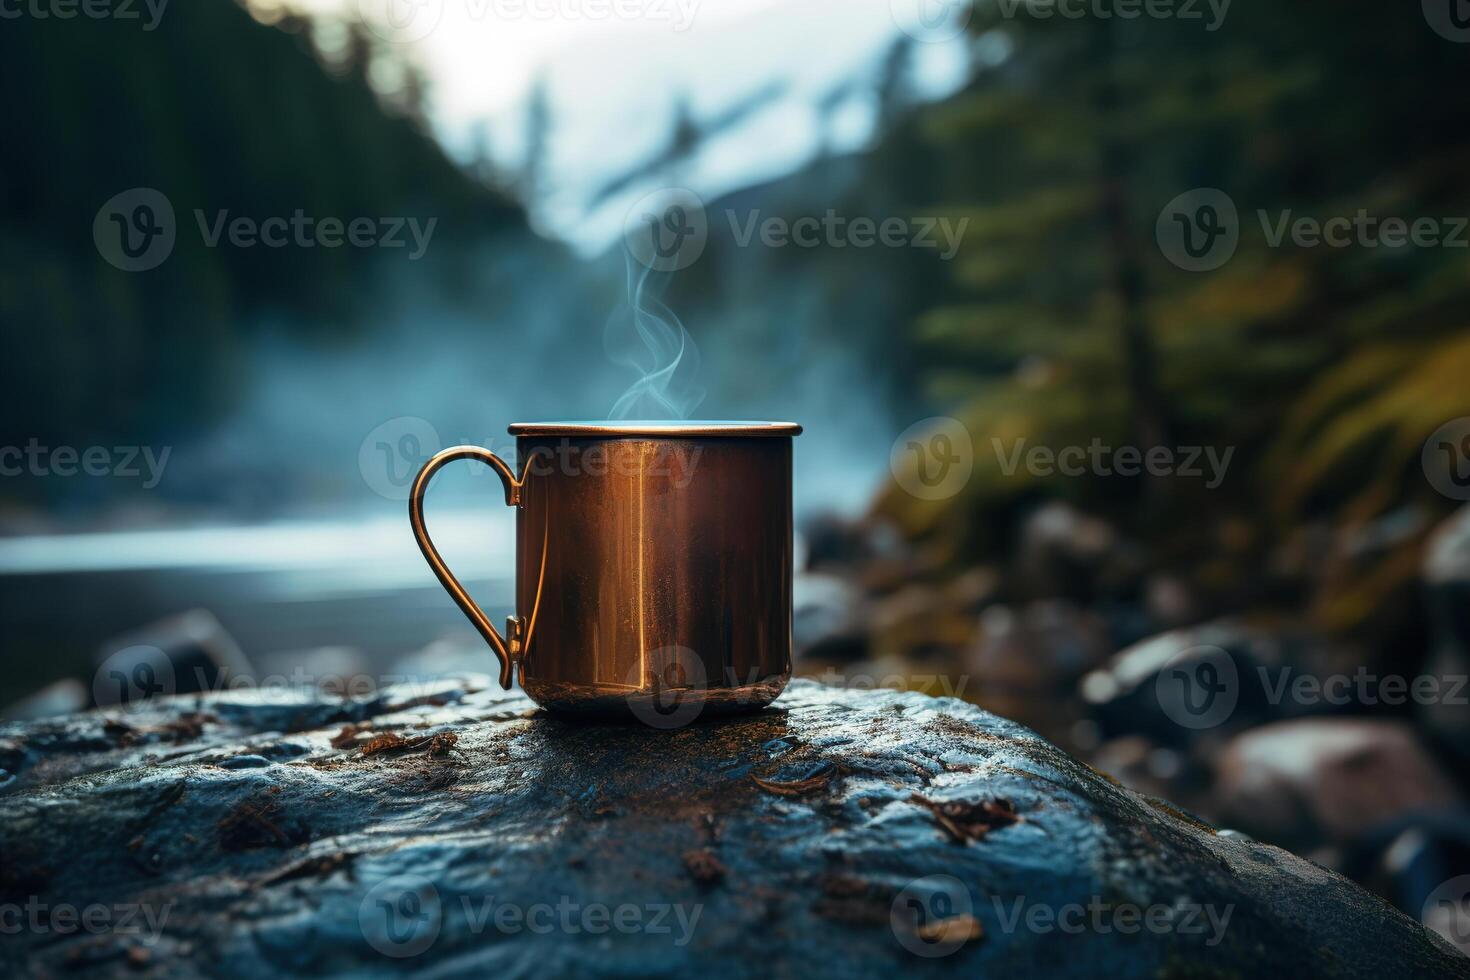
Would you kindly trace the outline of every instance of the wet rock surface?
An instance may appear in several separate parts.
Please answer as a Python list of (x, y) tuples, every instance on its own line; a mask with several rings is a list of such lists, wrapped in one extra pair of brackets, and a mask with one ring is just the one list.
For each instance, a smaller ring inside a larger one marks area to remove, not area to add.
[[(1470, 963), (1419, 925), (1348, 881), (1277, 848), (1214, 831), (1172, 807), (1125, 790), (1019, 726), (956, 700), (885, 691), (843, 691), (797, 680), (773, 707), (754, 716), (671, 727), (578, 725), (553, 718), (469, 675), (351, 703), (249, 691), (147, 701), (137, 710), (0, 725), (0, 901), (31, 921), (0, 936), (6, 959), (27, 974), (271, 976), (300, 973), (457, 976), (889, 976), (899, 969), (1002, 976), (1470, 976)], [(105, 910), (109, 927), (65, 927), (61, 907)]]

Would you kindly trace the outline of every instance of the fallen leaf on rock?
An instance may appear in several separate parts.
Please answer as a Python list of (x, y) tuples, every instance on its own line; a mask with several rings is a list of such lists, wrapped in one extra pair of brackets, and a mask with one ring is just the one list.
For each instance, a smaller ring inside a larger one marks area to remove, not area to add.
[(458, 734), (451, 732), (443, 732), (406, 738), (395, 733), (388, 732), (376, 736), (361, 747), (361, 757), (368, 757), (376, 755), (406, 752), (426, 747), (429, 755), (439, 757), (446, 755), (458, 741)]
[(360, 735), (364, 733), (364, 728), (349, 723), (336, 735), (331, 738), (330, 744), (333, 748), (342, 749), (348, 749), (356, 746)]
[(917, 928), (915, 933), (919, 938), (931, 943), (954, 943), (959, 944), (983, 938), (984, 930), (982, 923), (972, 915), (963, 914), (928, 923)]
[(959, 801), (932, 801), (914, 793), (909, 800), (929, 809), (937, 823), (956, 841), (960, 843), (982, 839), (993, 830), (1012, 825), (1021, 820), (1010, 800), (1000, 799), (979, 802)]
[(277, 872), (261, 880), (259, 884), (263, 886), (269, 886), (289, 881), (325, 877), (339, 870), (345, 870), (349, 878), (353, 877), (353, 863), (357, 855), (353, 852), (339, 852), (301, 861)]
[(361, 753), (364, 757), (371, 756), (387, 752), (403, 751), (413, 747), (410, 741), (394, 733), (383, 733), (373, 738), (362, 747)]
[(752, 775), (751, 779), (762, 789), (773, 794), (785, 796), (796, 796), (814, 792), (825, 788), (837, 774), (837, 767), (829, 766), (822, 771), (811, 776), (796, 781), (778, 781), (768, 780)]

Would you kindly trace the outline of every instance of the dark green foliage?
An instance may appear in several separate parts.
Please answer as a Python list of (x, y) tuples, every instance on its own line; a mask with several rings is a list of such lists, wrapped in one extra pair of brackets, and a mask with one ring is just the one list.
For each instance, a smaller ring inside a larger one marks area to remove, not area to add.
[[(390, 111), (366, 81), (370, 62), (387, 56), (356, 35), (326, 71), (300, 22), (264, 27), (230, 0), (192, 0), (169, 5), (152, 32), (137, 21), (27, 18), (6, 21), (0, 35), (0, 85), (7, 94), (0, 173), (0, 324), (6, 349), (0, 360), (0, 415), (6, 443), (168, 438), (201, 428), (232, 404), (246, 339), (269, 317), (320, 338), (361, 333), (371, 321), (374, 249), (206, 248), (195, 215), (289, 219), (299, 208), (312, 217), (437, 217), (436, 245), (525, 227), (518, 208), (465, 176), (428, 136), (412, 105), (415, 84), (405, 84), (398, 108)], [(148, 272), (126, 273), (103, 262), (91, 237), (94, 215), (111, 196), (134, 187), (155, 187), (170, 199), (177, 217), (178, 243), (166, 263)]]
[[(973, 220), (943, 294), (913, 327), (928, 395), (964, 419), (976, 439), (976, 476), (956, 499), (926, 504), (893, 488), (878, 505), (917, 535), (951, 542), (956, 561), (1010, 540), (1002, 522), (1019, 502), (1037, 496), (1066, 496), (1121, 520), (1136, 533), (1204, 561), (1218, 555), (1226, 527), (1248, 513), (1258, 549), (1306, 519), (1325, 518), (1351, 528), (1409, 500), (1443, 512), (1453, 504), (1429, 490), (1417, 465), (1422, 442), (1440, 423), (1469, 413), (1470, 248), (1270, 246), (1260, 218), (1372, 215), (1412, 219), (1470, 215), (1466, 133), (1470, 133), (1470, 45), (1454, 44), (1431, 31), (1418, 6), (1308, 1), (1288, 4), (1233, 4), (1218, 31), (1197, 20), (1004, 17), (992, 3), (977, 7), (971, 27), (986, 50), (1008, 45), (1010, 55), (923, 121), (936, 163), (935, 205)], [(1089, 442), (1237, 447), (1228, 481), (1212, 494), (1185, 480), (1006, 476), (996, 465), (992, 437), (1056, 447)], [(1234, 258), (1213, 272), (1187, 272), (1169, 263), (1155, 241), (1155, 221), (1171, 198), (1200, 186), (1223, 189), (1240, 209), (1240, 244)]]

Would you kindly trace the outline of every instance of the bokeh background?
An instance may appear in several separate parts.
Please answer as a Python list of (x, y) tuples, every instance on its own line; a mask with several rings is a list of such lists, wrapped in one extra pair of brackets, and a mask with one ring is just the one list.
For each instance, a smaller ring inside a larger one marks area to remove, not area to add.
[[(7, 94), (0, 173), (0, 701), (8, 718), (35, 717), (145, 693), (284, 677), (378, 677), (492, 665), (419, 558), (403, 516), (409, 478), (427, 454), (458, 441), (506, 448), (509, 421), (627, 414), (792, 419), (807, 426), (798, 443), (797, 672), (848, 685), (895, 685), (959, 696), (1023, 722), (1120, 780), (1220, 825), (1290, 847), (1356, 879), (1463, 944), (1463, 912), (1431, 901), (1438, 885), (1470, 871), (1466, 757), (1470, 755), (1470, 155), (1470, 12), (1462, 1), (1132, 4), (912, 0), (651, 0), (623, 5), (445, 0), (188, 0), (85, 13), (52, 3), (13, 8), (0, 28), (0, 85)], [(492, 477), (448, 471), (430, 500), (442, 548), (495, 618), (510, 611), (511, 524)], [(647, 270), (626, 246), (671, 187), (700, 210), (697, 256)], [(230, 222), (371, 219), (373, 246), (210, 238)]]

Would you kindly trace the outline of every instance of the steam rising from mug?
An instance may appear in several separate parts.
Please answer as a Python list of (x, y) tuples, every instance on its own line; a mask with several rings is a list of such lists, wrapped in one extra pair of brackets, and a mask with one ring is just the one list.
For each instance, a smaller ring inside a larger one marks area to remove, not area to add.
[(660, 273), (653, 282), (654, 270), (639, 263), (630, 253), (627, 257), (628, 308), (614, 315), (608, 322), (604, 334), (605, 353), (615, 363), (636, 371), (640, 377), (618, 398), (607, 416), (611, 419), (686, 419), (703, 402), (707, 391), (696, 383), (701, 362), (698, 348), (677, 317), (656, 295), (667, 285), (668, 273)]

